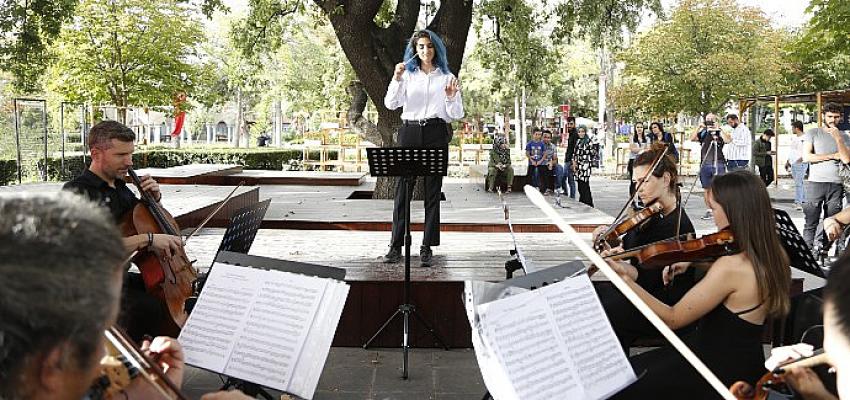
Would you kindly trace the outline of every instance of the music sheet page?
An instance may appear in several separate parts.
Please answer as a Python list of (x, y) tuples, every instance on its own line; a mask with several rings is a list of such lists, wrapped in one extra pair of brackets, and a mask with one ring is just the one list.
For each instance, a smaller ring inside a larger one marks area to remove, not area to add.
[[(495, 399), (546, 399), (551, 398), (604, 399), (633, 382), (636, 377), (613, 331), (589, 279), (585, 274), (537, 289), (477, 306), (479, 327), (473, 326), (473, 340), (484, 380)], [(511, 382), (507, 385), (499, 382), (500, 378)]]
[(216, 263), (212, 269), (200, 298), (181, 333), (180, 340), (186, 351), (186, 363), (283, 391), (289, 391), (288, 387), (329, 280), (283, 272), (262, 270)]
[(496, 400), (509, 399), (540, 400), (557, 398), (572, 399), (582, 399), (586, 398), (555, 322), (545, 298), (533, 291), (478, 306), (482, 335), (485, 345), (498, 359), (513, 389), (507, 393), (491, 388), (491, 394)]
[(556, 284), (537, 289), (546, 299), (557, 323), (569, 355), (574, 364), (580, 380), (588, 398), (604, 399), (630, 384), (635, 380), (634, 372), (610, 324), (588, 276), (583, 274)]

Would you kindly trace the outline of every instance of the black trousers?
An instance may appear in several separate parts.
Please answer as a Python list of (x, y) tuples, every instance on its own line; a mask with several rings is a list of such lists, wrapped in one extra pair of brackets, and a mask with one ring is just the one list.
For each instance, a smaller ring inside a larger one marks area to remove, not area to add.
[(579, 201), (591, 207), (594, 207), (592, 195), (590, 188), (589, 181), (582, 181), (577, 179), (577, 184), (579, 195)]
[(769, 186), (774, 180), (774, 173), (773, 169), (772, 162), (770, 162), (763, 165), (758, 165), (759, 175), (765, 184), (765, 186)]
[[(448, 151), (448, 144), (451, 132), (448, 123), (431, 123), (424, 126), (404, 124), (399, 130), (398, 135), (399, 147), (423, 147), (444, 148)], [(442, 176), (435, 177), (424, 177), (424, 189), (425, 225), (422, 246), (440, 246), (440, 199), (442, 180)], [(405, 184), (409, 178), (403, 177), (399, 179), (395, 194), (391, 243), (391, 247), (401, 247), (404, 243), (406, 207), (407, 204), (403, 201)], [(411, 182), (410, 186), (411, 192), (415, 182)], [(412, 197), (412, 192), (408, 194), (408, 198)]]

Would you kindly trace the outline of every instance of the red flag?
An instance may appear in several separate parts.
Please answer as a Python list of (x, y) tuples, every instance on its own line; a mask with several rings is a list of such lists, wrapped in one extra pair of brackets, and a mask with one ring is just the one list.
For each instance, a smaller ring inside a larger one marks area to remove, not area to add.
[(185, 112), (181, 112), (175, 116), (175, 124), (174, 129), (171, 134), (171, 137), (176, 137), (180, 135), (181, 134), (185, 119)]

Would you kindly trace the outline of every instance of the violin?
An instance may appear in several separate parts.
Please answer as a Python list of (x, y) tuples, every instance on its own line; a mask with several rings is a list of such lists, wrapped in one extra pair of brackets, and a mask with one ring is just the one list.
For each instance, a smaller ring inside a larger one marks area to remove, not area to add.
[(827, 355), (821, 348), (811, 356), (788, 362), (781, 365), (772, 371), (768, 372), (761, 377), (754, 387), (743, 381), (739, 381), (730, 386), (730, 390), (738, 400), (767, 400), (771, 393), (777, 393), (786, 398), (790, 398), (794, 396), (794, 391), (785, 381), (784, 375), (789, 369), (796, 368), (812, 367), (823, 364), (828, 363)]
[[(169, 258), (150, 249), (140, 250), (132, 260), (140, 270), (147, 292), (164, 301), (171, 317), (162, 322), (157, 333), (176, 337), (188, 318), (184, 302), (193, 294), (193, 284), (199, 275), (182, 247), (177, 251)], [(143, 198), (134, 208), (123, 216), (121, 226), (122, 235), (126, 237), (141, 234), (164, 234), (180, 236), (180, 229), (174, 218), (155, 200), (151, 194), (141, 189), (141, 181), (133, 169), (129, 169), (128, 173)]]
[(652, 217), (663, 211), (663, 206), (659, 201), (655, 201), (648, 206), (635, 213), (618, 223), (610, 226), (601, 234), (597, 238), (594, 243), (594, 249), (598, 252), (605, 250), (605, 244), (611, 247), (615, 247), (619, 245), (620, 241), (619, 237), (631, 230), (643, 224)]
[(634, 258), (644, 268), (661, 268), (677, 262), (710, 260), (739, 252), (730, 229), (724, 229), (714, 233), (693, 239), (683, 240), (676, 238), (657, 242), (619, 253), (610, 255), (604, 258), (615, 260)]
[(171, 400), (186, 400), (187, 398), (176, 385), (154, 361), (132, 342), (123, 331), (114, 326), (107, 329), (104, 334), (107, 340), (107, 355), (101, 361), (102, 375), (90, 390), (89, 397), (98, 400), (105, 400), (117, 398), (122, 398), (118, 394), (130, 385), (133, 379), (140, 377), (151, 384), (162, 399)]

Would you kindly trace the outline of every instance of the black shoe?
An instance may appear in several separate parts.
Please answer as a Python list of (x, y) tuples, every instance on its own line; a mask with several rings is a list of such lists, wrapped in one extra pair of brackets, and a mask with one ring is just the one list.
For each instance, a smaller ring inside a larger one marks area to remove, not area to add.
[(421, 264), (423, 267), (427, 267), (431, 265), (431, 263), (433, 255), (431, 248), (428, 246), (421, 246), (420, 249), (420, 254)]
[(391, 247), (388, 253), (383, 257), (382, 262), (387, 263), (397, 263), (401, 261), (402, 256), (401, 252), (401, 248), (397, 247)]

